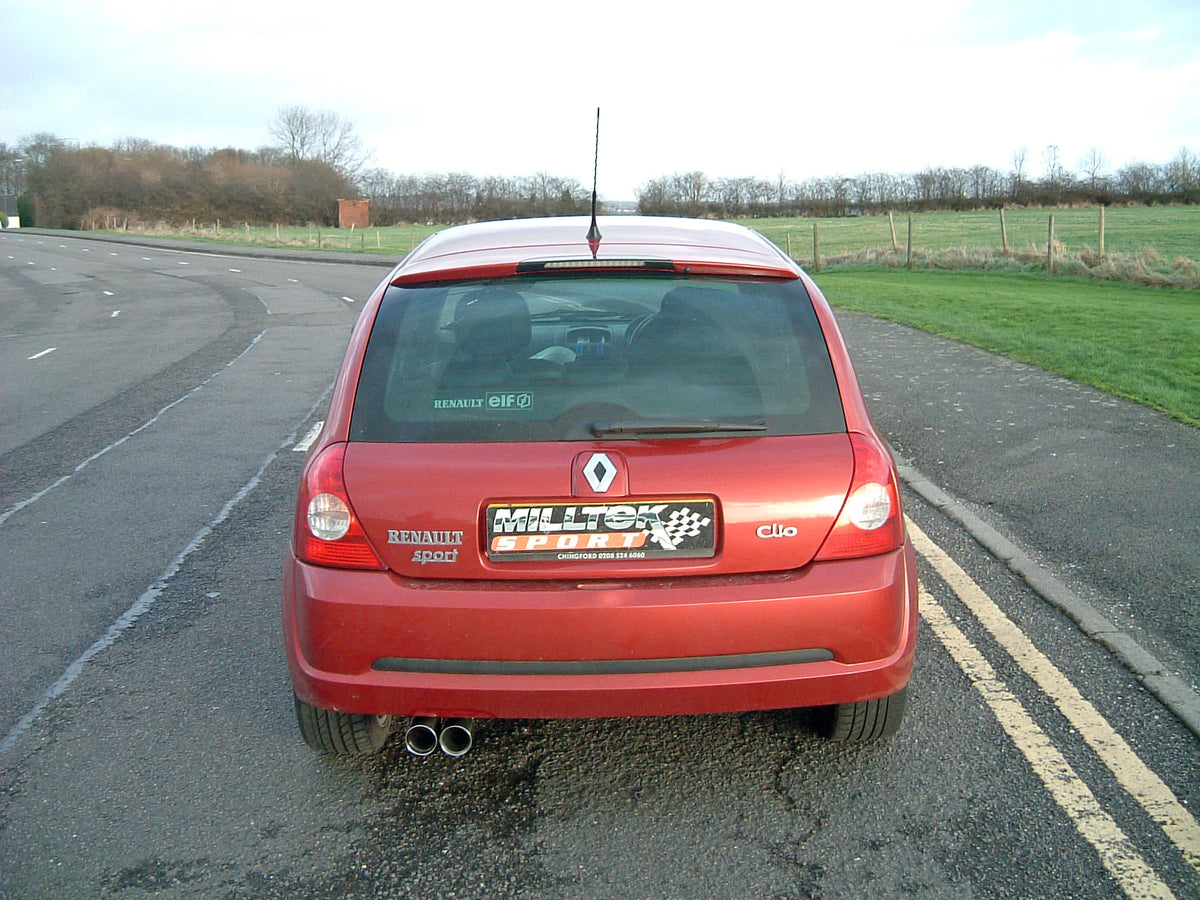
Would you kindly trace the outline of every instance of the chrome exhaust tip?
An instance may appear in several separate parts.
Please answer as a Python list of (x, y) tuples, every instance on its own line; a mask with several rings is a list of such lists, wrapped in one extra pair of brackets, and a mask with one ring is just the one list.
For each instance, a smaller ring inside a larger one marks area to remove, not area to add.
[(434, 752), (439, 747), (439, 720), (435, 717), (414, 717), (405, 733), (405, 746), (408, 751), (415, 756), (424, 757)]
[(451, 757), (461, 757), (471, 749), (473, 742), (472, 723), (470, 719), (448, 719), (442, 725), (437, 743), (445, 754)]

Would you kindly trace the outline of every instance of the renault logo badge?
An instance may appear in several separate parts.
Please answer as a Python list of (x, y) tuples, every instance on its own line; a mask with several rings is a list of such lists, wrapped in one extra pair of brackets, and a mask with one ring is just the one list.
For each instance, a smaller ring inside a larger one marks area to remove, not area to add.
[(582, 471), (590, 487), (597, 493), (606, 493), (611, 486), (617, 474), (617, 468), (605, 453), (600, 452), (592, 455)]

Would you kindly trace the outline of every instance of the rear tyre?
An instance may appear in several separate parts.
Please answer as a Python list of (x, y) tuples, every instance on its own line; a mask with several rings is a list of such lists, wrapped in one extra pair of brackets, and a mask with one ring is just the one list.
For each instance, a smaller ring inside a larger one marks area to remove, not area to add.
[(899, 728), (905, 711), (907, 692), (907, 687), (889, 696), (873, 700), (842, 704), (833, 707), (829, 736), (831, 740), (841, 743), (860, 743), (891, 737)]
[(392, 717), (339, 712), (312, 706), (294, 696), (295, 709), (300, 732), (305, 742), (313, 749), (321, 753), (342, 756), (357, 756), (375, 753), (382, 748), (391, 731)]

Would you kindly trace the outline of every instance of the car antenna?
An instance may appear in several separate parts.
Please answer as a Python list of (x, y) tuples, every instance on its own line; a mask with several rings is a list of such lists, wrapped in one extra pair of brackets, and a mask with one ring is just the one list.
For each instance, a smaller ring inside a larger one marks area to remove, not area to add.
[(596, 258), (602, 236), (598, 226), (597, 217), (597, 192), (598, 158), (600, 108), (598, 106), (596, 120), (595, 150), (593, 178), (593, 189), (591, 199), (591, 221), (587, 236), (587, 241), (594, 258)]

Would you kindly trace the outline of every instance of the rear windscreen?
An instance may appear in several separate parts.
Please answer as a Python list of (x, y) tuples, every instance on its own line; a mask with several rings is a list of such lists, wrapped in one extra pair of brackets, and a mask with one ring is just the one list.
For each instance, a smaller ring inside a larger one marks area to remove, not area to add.
[(748, 281), (639, 276), (586, 275), (536, 277), (387, 289), (369, 339), (352, 413), (350, 440), (377, 442), (466, 442), (582, 440), (736, 434), (792, 435), (845, 431), (840, 398), (826, 345), (808, 295), (799, 281)]

